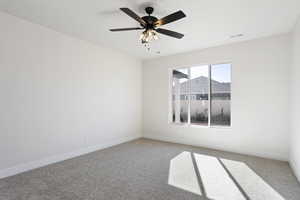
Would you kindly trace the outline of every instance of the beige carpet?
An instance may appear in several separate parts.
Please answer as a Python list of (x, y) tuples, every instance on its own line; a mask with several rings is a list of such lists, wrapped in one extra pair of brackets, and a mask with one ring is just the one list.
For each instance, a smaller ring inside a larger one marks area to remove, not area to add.
[(62, 162), (4, 179), (0, 180), (0, 200), (105, 200), (178, 200), (193, 199), (230, 200), (300, 200), (300, 187), (287, 162), (277, 161), (202, 148), (143, 139), (140, 139)]

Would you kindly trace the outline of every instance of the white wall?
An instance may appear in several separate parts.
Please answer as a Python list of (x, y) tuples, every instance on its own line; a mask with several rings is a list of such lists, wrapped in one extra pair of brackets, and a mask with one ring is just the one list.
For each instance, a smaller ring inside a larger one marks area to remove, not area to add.
[(141, 61), (110, 49), (106, 49), (54, 31), (0, 12), (0, 112), (0, 177), (6, 176), (63, 159), (136, 138), (141, 136)]
[(293, 60), (291, 74), (291, 92), (290, 90), (291, 98), (290, 106), (291, 114), (291, 140), (290, 161), (292, 168), (293, 166), (294, 171), (300, 181), (300, 126), (299, 128), (300, 120), (300, 115), (299, 117), (300, 111), (300, 56), (300, 19), (297, 24), (293, 33), (293, 38), (292, 43), (293, 41), (292, 56)]
[[(145, 61), (143, 64), (143, 131), (144, 137), (213, 148), (284, 160), (288, 159), (289, 134), (288, 129), (288, 97), (290, 54), (290, 34), (282, 35), (223, 46), (182, 54)], [(168, 89), (169, 85), (168, 74), (168, 69), (174, 67), (188, 67), (203, 64), (227, 61), (232, 61), (232, 127), (227, 129), (221, 128), (210, 128), (184, 127), (176, 125), (168, 124)]]

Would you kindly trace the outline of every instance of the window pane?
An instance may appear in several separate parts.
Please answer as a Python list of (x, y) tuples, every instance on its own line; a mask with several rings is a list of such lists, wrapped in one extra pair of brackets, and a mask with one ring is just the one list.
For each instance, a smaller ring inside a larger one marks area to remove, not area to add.
[(222, 125), (223, 126), (230, 126), (231, 122), (231, 106), (230, 108), (231, 102), (230, 104), (231, 98), (231, 64), (218, 64), (216, 65), (212, 65), (211, 68), (211, 125), (214, 126)]
[(188, 69), (175, 69), (177, 70), (173, 70), (172, 87), (172, 121), (176, 123), (187, 123), (188, 121), (188, 109), (189, 105), (188, 98), (188, 94), (189, 90), (188, 83), (189, 78), (188, 77)]
[(190, 69), (190, 73), (191, 79), (190, 78), (191, 90), (191, 97), (190, 106), (191, 122), (192, 124), (203, 125), (208, 125), (208, 115), (209, 103), (208, 99), (209, 77), (208, 67), (207, 65), (205, 66), (193, 67)]

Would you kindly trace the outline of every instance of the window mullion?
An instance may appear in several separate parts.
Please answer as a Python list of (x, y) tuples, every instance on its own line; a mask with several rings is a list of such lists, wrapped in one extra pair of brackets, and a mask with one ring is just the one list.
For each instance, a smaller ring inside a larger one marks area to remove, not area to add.
[(191, 68), (188, 68), (188, 123), (190, 126), (191, 122), (191, 109), (190, 111), (191, 107), (191, 80), (190, 82), (191, 78), (190, 80), (191, 74)]
[(209, 65), (208, 68), (209, 68), (208, 71), (209, 75), (208, 73), (209, 78), (208, 85), (208, 125), (210, 128), (211, 124), (211, 65)]

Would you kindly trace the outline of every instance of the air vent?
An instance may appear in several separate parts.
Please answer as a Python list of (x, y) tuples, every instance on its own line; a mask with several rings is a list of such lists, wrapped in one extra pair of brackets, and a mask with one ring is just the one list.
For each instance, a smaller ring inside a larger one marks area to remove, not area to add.
[(236, 35), (231, 35), (230, 37), (231, 39), (241, 37), (245, 36), (242, 34), (234, 34)]

